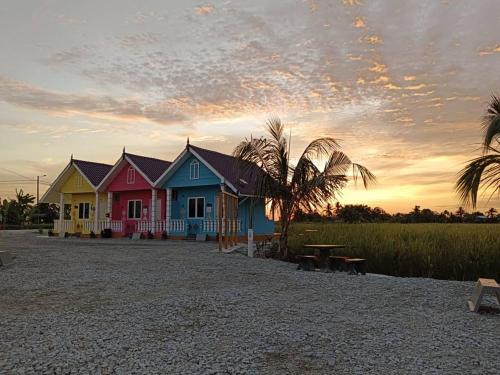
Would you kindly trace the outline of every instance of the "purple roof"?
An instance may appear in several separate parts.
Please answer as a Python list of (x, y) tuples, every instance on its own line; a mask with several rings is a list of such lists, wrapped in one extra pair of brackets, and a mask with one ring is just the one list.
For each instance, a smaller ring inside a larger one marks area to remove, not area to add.
[(141, 156), (128, 153), (125, 153), (126, 156), (148, 177), (150, 181), (154, 183), (168, 168), (172, 164), (171, 162), (159, 159)]
[(73, 159), (73, 163), (75, 164), (94, 186), (98, 186), (100, 183), (112, 168), (112, 165), (105, 164)]
[(241, 168), (241, 163), (239, 166), (236, 157), (190, 145), (188, 146), (198, 154), (216, 170), (221, 175), (235, 187), (240, 193), (247, 194), (256, 194), (257, 178), (262, 177), (264, 173), (263, 170), (254, 164), (249, 168)]

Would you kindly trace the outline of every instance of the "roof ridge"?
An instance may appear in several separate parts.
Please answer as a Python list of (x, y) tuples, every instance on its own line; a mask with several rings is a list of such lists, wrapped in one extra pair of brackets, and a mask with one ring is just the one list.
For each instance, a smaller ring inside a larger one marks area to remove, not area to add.
[(105, 163), (91, 161), (79, 159), (72, 159), (73, 162), (82, 162), (89, 163), (97, 165), (107, 166), (111, 167), (114, 165)]
[(144, 158), (155, 160), (157, 160), (163, 162), (172, 163), (171, 161), (163, 159), (141, 155), (129, 153), (126, 152), (125, 155), (134, 156)]

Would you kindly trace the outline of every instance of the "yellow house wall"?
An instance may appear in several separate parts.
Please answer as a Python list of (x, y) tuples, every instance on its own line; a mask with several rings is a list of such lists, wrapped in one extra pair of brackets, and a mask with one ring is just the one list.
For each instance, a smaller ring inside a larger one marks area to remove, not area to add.
[[(71, 219), (73, 222), (73, 227), (75, 232), (80, 232), (84, 234), (88, 234), (91, 232), (85, 229), (83, 225), (83, 220), (90, 220), (93, 224), (97, 212), (95, 209), (95, 193), (93, 192), (91, 193), (80, 193), (68, 195), (66, 196), (65, 203), (67, 204), (71, 203)], [(103, 220), (105, 219), (105, 215), (107, 202), (107, 193), (99, 193), (99, 212), (98, 219)], [(78, 219), (78, 207), (80, 203), (86, 203), (90, 203), (89, 219)]]
[[(76, 170), (75, 170), (66, 181), (61, 188), (60, 192), (67, 193), (92, 193), (95, 191), (92, 187), (82, 175)], [(79, 176), (81, 177), (79, 180)]]

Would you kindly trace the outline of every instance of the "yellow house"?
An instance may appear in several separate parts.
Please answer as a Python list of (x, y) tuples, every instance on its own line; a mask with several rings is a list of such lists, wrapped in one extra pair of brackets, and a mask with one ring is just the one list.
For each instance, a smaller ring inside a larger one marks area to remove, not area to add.
[(98, 235), (102, 230), (107, 227), (107, 222), (106, 213), (109, 212), (108, 205), (112, 202), (108, 202), (107, 193), (101, 193), (97, 192), (97, 187), (104, 178), (110, 171), (113, 166), (105, 164), (79, 160), (71, 158), (70, 162), (57, 178), (44, 195), (41, 200), (42, 203), (59, 203), (60, 211), (60, 218), (54, 222), (54, 232), (61, 236), (68, 232), (70, 234), (79, 233), (86, 236), (92, 232)]

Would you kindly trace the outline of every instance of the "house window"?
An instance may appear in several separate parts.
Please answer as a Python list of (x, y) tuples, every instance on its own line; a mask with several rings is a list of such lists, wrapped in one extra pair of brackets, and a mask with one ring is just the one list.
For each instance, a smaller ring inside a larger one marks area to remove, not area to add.
[(76, 185), (77, 187), (81, 187), (83, 184), (83, 179), (82, 175), (78, 174), (76, 177)]
[(142, 201), (140, 200), (132, 200), (128, 201), (128, 218), (131, 219), (140, 219), (141, 217)]
[(188, 198), (188, 217), (191, 218), (204, 218), (204, 214), (205, 198), (203, 197), (197, 197), (193, 198)]
[(133, 167), (129, 167), (128, 171), (127, 172), (127, 184), (134, 184), (135, 182), (135, 169)]
[(171, 200), (173, 201), (177, 201), (178, 199), (178, 191), (176, 190), (172, 190)]
[(81, 202), (83, 203), (79, 203), (78, 210), (78, 218), (81, 219), (89, 219), (90, 215), (90, 203), (86, 202)]
[(197, 160), (193, 160), (190, 164), (190, 178), (191, 180), (195, 179), (199, 179), (199, 163)]

